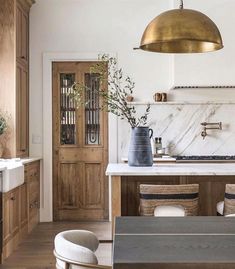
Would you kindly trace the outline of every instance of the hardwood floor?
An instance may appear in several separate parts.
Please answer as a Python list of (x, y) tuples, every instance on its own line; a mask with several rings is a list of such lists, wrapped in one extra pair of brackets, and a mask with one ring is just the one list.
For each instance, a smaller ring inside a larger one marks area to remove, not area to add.
[[(111, 226), (109, 222), (54, 222), (52, 223), (40, 223), (32, 232), (23, 242), (18, 248), (0, 267), (0, 268), (7, 269), (55, 269), (55, 260), (53, 254), (53, 247), (54, 249), (53, 241), (56, 234), (64, 230), (77, 229), (84, 229), (89, 230), (93, 232), (98, 236), (99, 240), (111, 240)], [(108, 243), (101, 243), (96, 253), (100, 264), (111, 265), (111, 258), (112, 244)]]

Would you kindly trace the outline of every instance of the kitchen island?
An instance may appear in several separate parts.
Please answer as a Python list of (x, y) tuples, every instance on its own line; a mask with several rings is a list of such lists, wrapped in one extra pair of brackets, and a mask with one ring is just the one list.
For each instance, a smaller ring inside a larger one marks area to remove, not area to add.
[(225, 184), (235, 184), (235, 163), (160, 163), (155, 164), (151, 167), (131, 167), (124, 163), (113, 163), (108, 165), (105, 175), (109, 176), (109, 185), (110, 221), (113, 221), (116, 216), (133, 216), (138, 215), (139, 199), (139, 185), (143, 183), (148, 184), (174, 185), (179, 184), (189, 184), (196, 183), (200, 185), (199, 202), (199, 215), (203, 216), (207, 215), (211, 216), (216, 215), (216, 203), (224, 199)]

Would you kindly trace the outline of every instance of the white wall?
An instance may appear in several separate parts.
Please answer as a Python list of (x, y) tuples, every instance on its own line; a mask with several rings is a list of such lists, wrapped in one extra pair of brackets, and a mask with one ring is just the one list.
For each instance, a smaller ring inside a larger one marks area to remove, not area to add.
[[(215, 52), (199, 54), (183, 55), (177, 55), (174, 57), (175, 62), (174, 67), (175, 85), (235, 85), (235, 52), (234, 48), (235, 44), (235, 35), (233, 34), (234, 30), (235, 20), (234, 12), (235, 8), (235, 0), (184, 0), (185, 8), (198, 10), (210, 17), (215, 22), (219, 29), (223, 38), (224, 46), (222, 50)], [(189, 100), (193, 99), (202, 100), (235, 100), (235, 89), (229, 90), (178, 90), (174, 92), (173, 99), (176, 100)], [(177, 8), (179, 0), (175, 0), (175, 5)]]
[(140, 100), (148, 98), (158, 89), (163, 89), (168, 88), (172, 83), (171, 61), (172, 57), (163, 55), (134, 51), (132, 48), (138, 46), (143, 32), (149, 21), (159, 13), (169, 8), (169, 1), (163, 0), (157, 3), (155, 0), (149, 0), (146, 6), (146, 1), (140, 0), (74, 0), (37, 0), (35, 5), (31, 8), (30, 23), (30, 53), (31, 57), (30, 66), (30, 111), (32, 116), (30, 120), (30, 153), (33, 155), (42, 155), (42, 144), (32, 144), (32, 134), (42, 136), (42, 57), (44, 52), (54, 52), (97, 53), (117, 53), (120, 67), (123, 67), (125, 73), (133, 77), (136, 84), (136, 98)]

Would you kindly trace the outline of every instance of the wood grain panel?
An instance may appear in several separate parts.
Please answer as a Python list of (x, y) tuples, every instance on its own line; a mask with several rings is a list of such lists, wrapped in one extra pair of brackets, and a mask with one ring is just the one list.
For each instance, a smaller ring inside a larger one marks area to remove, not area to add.
[(24, 184), (19, 187), (20, 195), (20, 225), (21, 235), (21, 239), (25, 237), (27, 235), (28, 231), (28, 203), (27, 186), (25, 182)]
[(16, 140), (17, 156), (20, 157), (24, 157), (28, 156), (28, 125), (29, 111), (28, 104), (29, 106), (28, 79), (28, 71), (21, 65), (17, 63), (17, 74), (16, 78), (17, 76), (16, 82), (17, 80), (16, 95), (17, 98), (16, 103), (16, 110), (17, 114), (16, 129)]
[(60, 175), (58, 181), (58, 187), (57, 185), (59, 195), (58, 197), (58, 201), (60, 202), (59, 206), (61, 209), (78, 208), (78, 198), (77, 193), (81, 184), (81, 183), (79, 175), (79, 165), (76, 163), (61, 163), (60, 166)]
[(68, 160), (74, 162), (95, 162), (98, 160), (102, 160), (103, 156), (103, 155), (102, 151), (97, 150), (100, 149), (95, 147), (93, 148), (89, 147), (83, 148), (79, 148), (67, 146), (62, 146), (60, 150), (59, 159), (61, 162), (68, 161)]
[(19, 59), (21, 58), (21, 52), (22, 36), (21, 32), (22, 26), (22, 11), (20, 7), (19, 9), (19, 5), (17, 5), (16, 10), (16, 58)]
[(11, 233), (10, 214), (10, 207), (11, 199), (10, 201), (11, 195), (10, 191), (9, 193), (4, 193), (3, 196), (3, 217), (3, 245), (5, 245), (8, 241), (10, 239)]
[(25, 179), (27, 186), (27, 200), (28, 220), (28, 232), (30, 233), (36, 226), (39, 222), (39, 218), (40, 198), (40, 161), (35, 161), (37, 162), (30, 163), (25, 165)]
[(225, 187), (226, 184), (234, 184), (235, 182), (235, 177), (233, 176), (191, 176), (189, 177), (181, 177), (181, 182), (182, 184), (187, 183), (185, 184), (198, 183), (199, 185), (199, 215), (206, 216), (214, 216), (217, 214), (216, 209), (216, 205), (219, 201), (223, 201), (224, 199)]
[(25, 62), (23, 63), (28, 64), (28, 48), (29, 50), (28, 42), (29, 24), (29, 22), (28, 13), (27, 13), (23, 11), (22, 14), (22, 31), (21, 36), (22, 34), (21, 43), (21, 59)]
[(0, 93), (0, 106), (2, 111), (8, 111), (11, 116), (10, 127), (11, 134), (7, 142), (6, 147), (4, 154), (4, 157), (10, 157), (16, 155), (15, 141), (15, 101), (16, 98), (15, 93), (15, 59), (14, 55), (15, 45), (15, 19), (14, 15), (15, 5), (15, 0), (1, 0), (0, 9), (0, 72), (1, 76)]
[(101, 180), (102, 174), (102, 165), (98, 163), (86, 163), (85, 166), (85, 177), (84, 179), (85, 193), (84, 197), (86, 208), (103, 208), (103, 198), (104, 188), (103, 184)]
[(20, 220), (20, 205), (19, 192), (19, 188), (17, 188), (12, 191), (10, 201), (11, 199), (11, 208), (10, 212), (11, 224), (11, 231), (12, 235), (14, 235), (19, 232)]

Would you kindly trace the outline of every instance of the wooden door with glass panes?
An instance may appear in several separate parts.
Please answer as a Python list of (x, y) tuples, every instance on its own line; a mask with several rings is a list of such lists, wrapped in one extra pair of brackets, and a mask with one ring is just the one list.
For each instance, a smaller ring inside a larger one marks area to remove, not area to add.
[[(90, 73), (90, 68), (96, 62), (55, 62), (53, 65), (53, 215), (54, 221), (70, 220), (74, 221), (79, 220), (103, 220), (108, 218), (108, 182), (105, 174), (108, 158), (108, 119), (107, 112), (98, 110), (102, 103), (101, 99), (97, 93), (100, 83), (98, 75)], [(84, 83), (90, 90), (85, 92), (85, 98), (88, 103), (87, 107), (81, 106), (78, 108), (73, 98), (70, 97), (73, 92), (71, 87), (74, 82)]]

